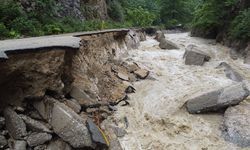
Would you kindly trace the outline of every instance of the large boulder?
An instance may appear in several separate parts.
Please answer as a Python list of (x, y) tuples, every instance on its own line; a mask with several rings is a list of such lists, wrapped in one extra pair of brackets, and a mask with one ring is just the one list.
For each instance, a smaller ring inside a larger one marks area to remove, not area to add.
[(242, 76), (236, 71), (228, 64), (225, 62), (224, 62), (220, 63), (220, 64), (217, 68), (223, 67), (224, 69), (224, 70), (226, 77), (234, 81), (238, 82), (242, 82), (243, 80)]
[(179, 49), (178, 46), (174, 43), (164, 38), (160, 39), (160, 42), (159, 47), (162, 49), (166, 49), (170, 50), (175, 49)]
[(77, 114), (71, 109), (62, 103), (56, 102), (53, 107), (52, 111), (51, 112), (51, 119), (50, 123), (55, 133), (65, 141), (75, 148), (78, 148), (91, 147), (92, 145), (90, 134), (86, 126), (86, 124), (84, 120)]
[(48, 97), (46, 97), (43, 101), (37, 102), (36, 101), (34, 105), (37, 110), (49, 123), (52, 127), (54, 132), (63, 140), (68, 143), (75, 148), (80, 148), (89, 147), (93, 146), (90, 134), (86, 126), (86, 121), (70, 108), (64, 104), (57, 101), (52, 98)]
[(186, 50), (183, 57), (185, 60), (185, 64), (188, 65), (196, 65), (201, 66), (203, 65), (205, 61), (209, 61), (211, 58), (211, 56), (205, 52), (200, 50), (197, 46), (193, 45), (188, 45), (186, 48)]
[(232, 85), (221, 89), (209, 92), (188, 100), (186, 106), (189, 113), (197, 113), (212, 112), (221, 111), (221, 110), (230, 106), (237, 105), (247, 97), (248, 97), (250, 92), (249, 91), (245, 85), (246, 84), (241, 83), (237, 83), (237, 84)]
[(158, 31), (156, 32), (155, 41), (156, 39), (159, 43), (161, 40), (161, 39), (165, 39), (165, 36), (163, 32), (162, 31)]
[(248, 102), (242, 102), (240, 105), (233, 107), (228, 108), (225, 113), (224, 116), (224, 126), (225, 136), (226, 140), (228, 140), (238, 145), (243, 147), (248, 146), (250, 146), (250, 115), (249, 117), (250, 111), (250, 103)]
[(6, 120), (6, 128), (8, 131), (8, 132), (12, 138), (17, 139), (22, 139), (27, 135), (26, 126), (23, 120), (22, 119), (12, 108), (8, 107), (4, 110), (4, 116)]

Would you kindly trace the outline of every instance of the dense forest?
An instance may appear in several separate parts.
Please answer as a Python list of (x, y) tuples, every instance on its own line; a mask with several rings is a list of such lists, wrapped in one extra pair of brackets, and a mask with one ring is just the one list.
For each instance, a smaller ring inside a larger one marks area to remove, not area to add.
[(1, 0), (0, 11), (0, 39), (11, 38), (17, 38), (31, 36), (38, 36), (52, 34), (56, 34), (68, 32), (86, 31), (113, 28), (132, 27), (143, 27), (156, 26), (160, 28), (172, 28), (180, 25), (187, 29), (191, 29), (194, 36), (201, 36), (209, 38), (216, 38), (219, 40), (226, 36), (229, 39), (237, 39), (245, 41), (250, 40), (250, 4), (249, 0), (164, 0), (81, 0)]

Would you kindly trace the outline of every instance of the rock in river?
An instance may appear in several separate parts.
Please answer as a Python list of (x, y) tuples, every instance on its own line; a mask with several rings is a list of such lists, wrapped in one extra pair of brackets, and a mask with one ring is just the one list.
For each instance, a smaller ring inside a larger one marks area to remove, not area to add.
[(238, 82), (242, 82), (243, 80), (242, 76), (236, 71), (228, 64), (225, 62), (224, 62), (220, 63), (220, 64), (217, 68), (223, 67), (224, 69), (224, 70), (226, 77), (234, 81)]
[(160, 41), (159, 47), (162, 49), (166, 49), (170, 50), (175, 49), (179, 49), (177, 45), (174, 43), (165, 39), (166, 38), (162, 38)]
[(186, 106), (189, 113), (195, 113), (212, 112), (219, 111), (230, 106), (239, 104), (242, 101), (247, 97), (249, 96), (249, 91), (246, 87), (244, 83), (238, 83), (224, 88), (206, 93), (199, 96), (191, 99), (187, 101), (187, 105)]
[(212, 58), (208, 55), (210, 54), (205, 53), (205, 52), (200, 50), (197, 46), (193, 45), (188, 45), (185, 52), (183, 57), (185, 60), (185, 64), (188, 65), (196, 65), (201, 66), (203, 65), (205, 61), (209, 61)]
[(225, 136), (226, 140), (228, 140), (238, 145), (243, 147), (250, 146), (250, 115), (249, 117), (250, 111), (250, 103), (248, 102), (242, 102), (240, 105), (233, 107), (228, 108), (225, 113), (224, 116), (224, 122)]

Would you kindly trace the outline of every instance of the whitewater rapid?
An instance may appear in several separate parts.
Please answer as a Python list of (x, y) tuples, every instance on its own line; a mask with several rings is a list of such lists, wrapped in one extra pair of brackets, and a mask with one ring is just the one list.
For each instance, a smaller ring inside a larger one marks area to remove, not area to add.
[[(222, 61), (226, 62), (239, 72), (246, 80), (247, 87), (250, 87), (248, 81), (250, 81), (250, 66), (243, 63), (243, 59), (232, 60), (229, 55), (230, 48), (218, 44), (214, 44), (214, 41), (191, 37), (186, 33), (177, 33), (175, 34), (165, 34), (167, 39), (177, 44), (181, 48), (177, 50), (163, 50), (158, 47), (159, 43), (151, 37), (147, 37), (146, 41), (142, 42), (139, 49), (130, 51), (128, 57), (123, 59), (126, 61), (136, 62), (141, 66), (151, 71), (149, 79), (133, 83), (136, 89), (136, 93), (129, 95), (129, 106), (119, 106), (118, 111), (111, 117), (118, 121), (120, 126), (125, 128), (123, 118), (126, 117), (129, 125), (126, 130), (127, 134), (119, 140), (124, 150), (219, 150), (233, 150), (250, 149), (250, 148), (242, 148), (235, 145), (224, 140), (221, 131), (221, 127), (223, 120), (223, 114), (214, 114), (192, 115), (187, 112), (184, 106), (185, 102), (190, 98), (203, 93), (235, 83), (226, 77), (223, 69), (215, 69)], [(184, 64), (183, 55), (185, 51), (185, 47), (190, 44), (194, 44), (207, 51), (213, 58), (202, 66), (188, 66)]]

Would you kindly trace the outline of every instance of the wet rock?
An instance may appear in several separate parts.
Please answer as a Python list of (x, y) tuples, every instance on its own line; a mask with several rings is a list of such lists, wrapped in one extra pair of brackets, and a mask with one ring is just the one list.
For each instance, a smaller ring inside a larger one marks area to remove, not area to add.
[(5, 118), (1, 117), (0, 118), (0, 129), (2, 129), (4, 127), (5, 123)]
[(91, 120), (93, 119), (88, 119), (87, 122), (87, 126), (90, 132), (92, 140), (96, 143), (107, 147), (109, 146), (109, 142), (106, 136), (102, 130)]
[(6, 128), (11, 137), (13, 137), (15, 139), (22, 139), (27, 135), (26, 126), (21, 117), (19, 117), (17, 113), (9, 107), (7, 107), (4, 111), (4, 116), (6, 120)]
[(0, 149), (4, 148), (8, 143), (5, 137), (1, 135), (0, 136)]
[(140, 79), (144, 79), (149, 75), (149, 71), (145, 69), (138, 69), (140, 70), (136, 70), (134, 73), (137, 77), (138, 78)]
[(167, 40), (168, 39), (162, 38), (160, 41), (159, 47), (162, 49), (166, 49), (170, 50), (175, 49), (179, 49), (177, 45), (176, 44), (172, 42)]
[(58, 140), (51, 141), (47, 147), (46, 150), (72, 150), (72, 147), (68, 144), (62, 140), (60, 139), (56, 139)]
[(26, 141), (18, 140), (11, 140), (9, 144), (10, 149), (13, 150), (28, 150), (26, 149), (27, 145), (27, 142)]
[(84, 105), (90, 105), (94, 103), (94, 100), (85, 92), (81, 89), (75, 86), (73, 86), (71, 90), (70, 95), (71, 97), (78, 101), (78, 102), (81, 106)]
[(79, 148), (88, 147), (92, 146), (92, 143), (90, 135), (85, 123), (83, 119), (71, 109), (62, 103), (56, 102), (53, 104), (53, 108), (51, 112), (51, 121), (50, 123), (53, 128), (54, 132), (65, 141), (75, 148)]
[(238, 83), (224, 88), (203, 94), (197, 97), (191, 99), (187, 101), (187, 105), (186, 106), (189, 113), (198, 113), (211, 112), (220, 111), (223, 109), (233, 105), (236, 105), (242, 101), (248, 96), (249, 96), (249, 91), (243, 83)]
[(217, 68), (223, 67), (224, 69), (224, 70), (226, 77), (234, 81), (238, 82), (242, 82), (243, 80), (242, 76), (237, 72), (228, 64), (225, 62), (224, 62), (220, 63), (220, 64)]
[(126, 73), (122, 72), (118, 72), (117, 75), (119, 78), (125, 81), (128, 81), (129, 79), (129, 75)]
[(188, 45), (184, 54), (185, 64), (188, 65), (197, 65), (201, 66), (203, 65), (205, 61), (208, 61), (212, 58), (209, 56), (210, 55), (198, 49), (198, 47), (193, 45)]
[(43, 125), (45, 124), (41, 122), (33, 119), (29, 117), (24, 115), (20, 115), (20, 116), (24, 121), (26, 125), (29, 130), (39, 132), (43, 132), (52, 133), (52, 131), (45, 125)]
[(250, 112), (250, 103), (248, 102), (244, 102), (239, 105), (234, 107), (231, 107), (227, 109), (224, 115), (224, 120), (225, 136), (226, 140), (227, 140), (236, 144), (243, 147), (250, 146), (250, 118), (249, 116)]
[(51, 140), (52, 139), (52, 135), (47, 133), (32, 133), (32, 134), (28, 136), (27, 141), (28, 145), (32, 147), (36, 146), (41, 145)]
[(80, 105), (76, 100), (72, 99), (70, 100), (66, 100), (65, 103), (67, 106), (71, 108), (74, 112), (79, 113), (80, 113), (81, 109), (81, 106)]
[(165, 36), (163, 32), (162, 31), (158, 31), (157, 30), (155, 39), (159, 42), (162, 40), (160, 39), (165, 39)]

